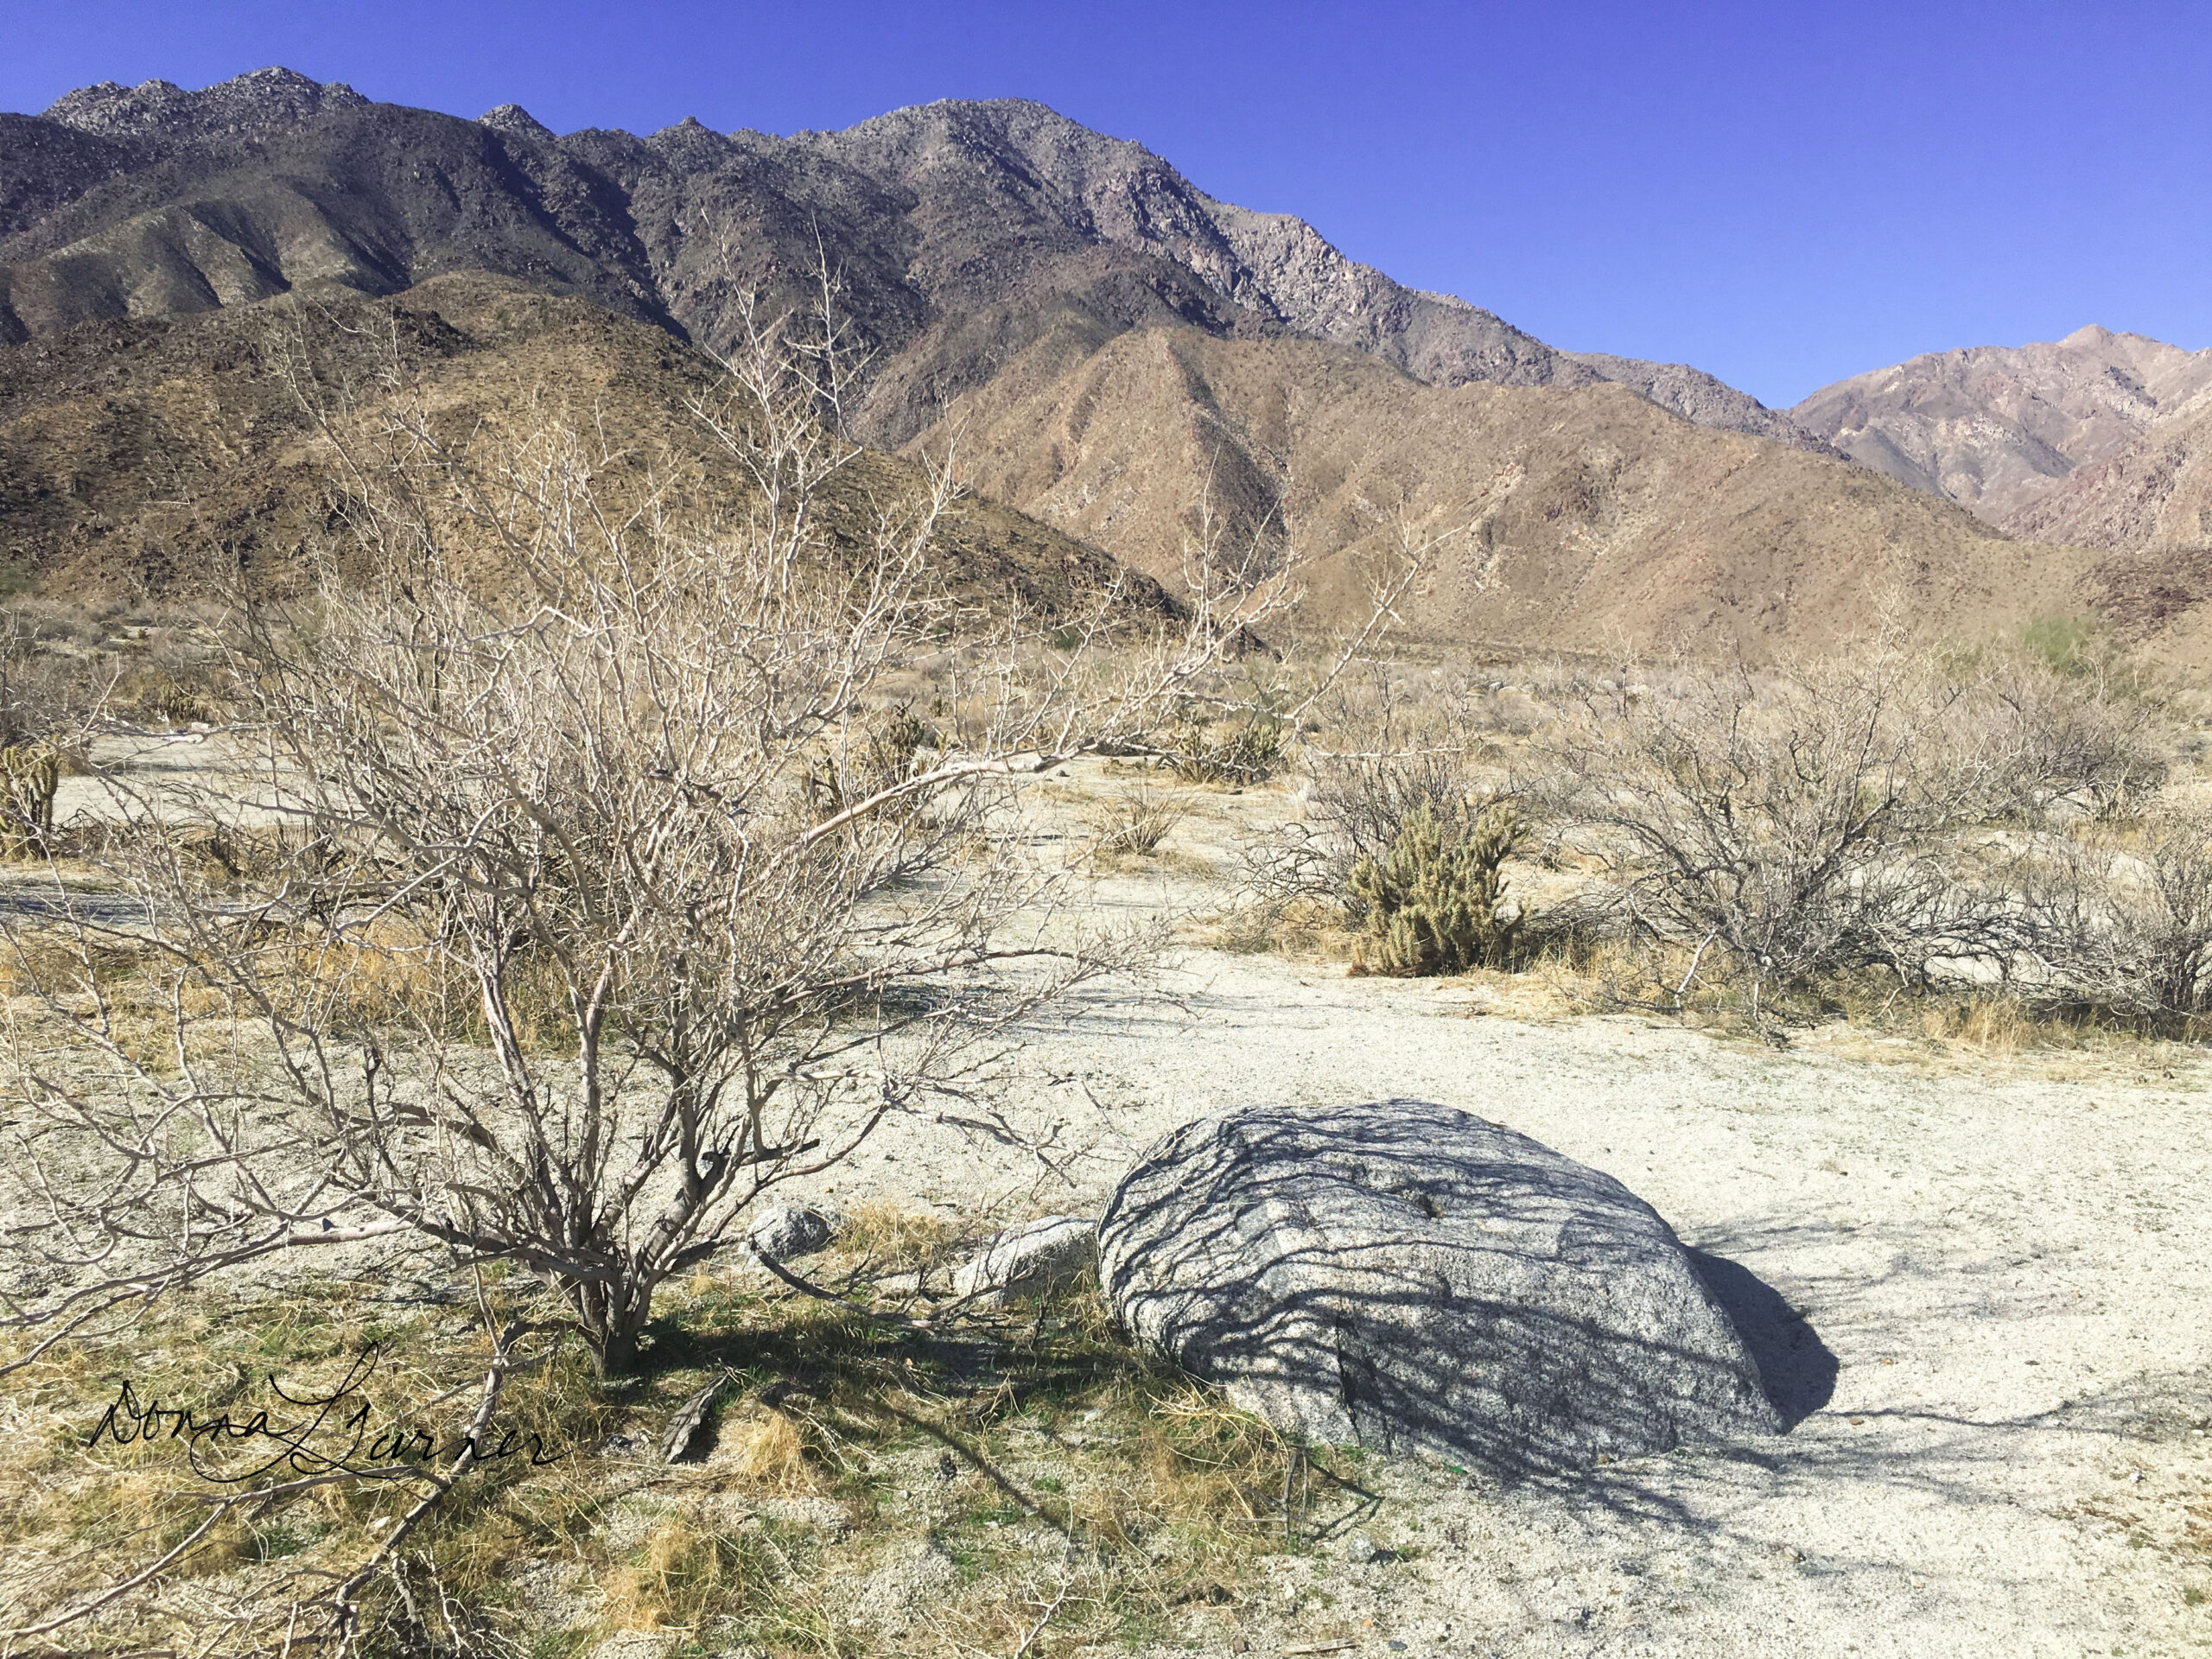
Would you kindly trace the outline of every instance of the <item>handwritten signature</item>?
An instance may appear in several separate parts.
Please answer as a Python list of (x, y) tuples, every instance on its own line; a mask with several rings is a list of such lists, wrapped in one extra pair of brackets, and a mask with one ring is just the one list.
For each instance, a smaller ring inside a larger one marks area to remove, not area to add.
[[(228, 1411), (202, 1420), (188, 1407), (165, 1406), (158, 1398), (143, 1401), (127, 1379), (83, 1444), (89, 1450), (105, 1439), (118, 1446), (165, 1440), (181, 1442), (194, 1474), (214, 1484), (249, 1481), (283, 1467), (302, 1475), (370, 1473), (440, 1460), (442, 1441), (428, 1429), (410, 1423), (375, 1428), (364, 1387), (378, 1363), (378, 1350), (372, 1345), (358, 1357), (340, 1383), (326, 1393), (294, 1395), (271, 1372), (268, 1384), (286, 1404), (308, 1414), (279, 1423), (264, 1409), (235, 1419)], [(548, 1453), (542, 1437), (534, 1432), (518, 1437), (510, 1429), (494, 1441), (485, 1433), (463, 1432), (443, 1442), (443, 1459), (455, 1461), (473, 1448), (472, 1466), (525, 1454), (533, 1467), (561, 1462), (569, 1452)], [(246, 1442), (273, 1446), (266, 1458), (238, 1466), (226, 1456), (219, 1465), (206, 1460), (214, 1452), (236, 1453)]]

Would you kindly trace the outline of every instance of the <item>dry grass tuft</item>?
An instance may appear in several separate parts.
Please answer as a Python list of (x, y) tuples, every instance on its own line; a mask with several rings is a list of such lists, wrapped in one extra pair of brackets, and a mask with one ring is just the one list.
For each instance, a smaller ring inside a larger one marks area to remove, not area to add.
[(657, 1524), (627, 1560), (606, 1573), (600, 1624), (614, 1630), (702, 1632), (709, 1623), (755, 1605), (773, 1586), (777, 1574), (762, 1545), (678, 1516)]
[(813, 1491), (817, 1484), (808, 1460), (806, 1442), (794, 1421), (782, 1411), (769, 1408), (750, 1421), (732, 1423), (726, 1421), (721, 1431), (722, 1442), (729, 1447), (735, 1472), (745, 1481), (779, 1492)]
[(957, 1223), (932, 1212), (907, 1208), (880, 1198), (859, 1206), (847, 1220), (837, 1238), (837, 1249), (870, 1262), (875, 1269), (887, 1273), (932, 1273), (948, 1264), (965, 1241), (965, 1231)]
[(1112, 857), (1147, 858), (1157, 853), (1166, 838), (1188, 814), (1183, 803), (1140, 783), (1113, 798), (1098, 814), (1094, 853)]

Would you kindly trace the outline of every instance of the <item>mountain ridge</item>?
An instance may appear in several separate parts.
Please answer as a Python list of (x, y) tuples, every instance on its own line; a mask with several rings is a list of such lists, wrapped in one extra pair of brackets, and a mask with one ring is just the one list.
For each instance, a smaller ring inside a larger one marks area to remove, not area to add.
[(2146, 336), (2113, 332), (2092, 323), (2056, 340), (2017, 346), (1975, 346), (1926, 353), (1823, 387), (1794, 406), (1790, 413), (1808, 430), (1866, 466), (1962, 505), (1998, 526), (2040, 522), (2029, 509), (2080, 467), (2108, 461), (2212, 393), (2212, 350), (2192, 353)]
[(425, 317), (487, 283), (541, 296), (461, 308), (559, 320), (542, 351), (504, 322), (459, 329), (493, 341), (438, 359), (435, 373), (472, 385), (476, 361), (509, 365), (488, 397), (511, 401), (532, 378), (579, 385), (661, 384), (622, 405), (646, 440), (667, 420), (654, 337), (684, 360), (729, 346), (748, 325), (748, 296), (773, 315), (816, 292), (824, 269), (872, 369), (844, 414), (853, 436), (885, 452), (950, 449), (981, 498), (975, 511), (1007, 516), (962, 556), (977, 571), (1006, 566), (1034, 579), (1108, 556), (1172, 583), (1183, 543), (1205, 503), (1232, 535), (1294, 544), (1315, 560), (1306, 621), (1328, 627), (1358, 607), (1362, 573), (1402, 518), (1433, 547), (1419, 628), (1522, 648), (1684, 643), (1757, 656), (1855, 638), (1902, 594), (1936, 632), (2001, 630), (2104, 603), (2144, 630), (2170, 629), (2195, 613), (2196, 568), (2125, 561), (2083, 587), (2094, 556), (2012, 540), (1957, 507), (1844, 457), (1790, 417), (1685, 365), (1560, 351), (1465, 300), (1421, 293), (1350, 258), (1295, 216), (1246, 210), (1202, 191), (1144, 145), (1096, 132), (1022, 99), (913, 105), (835, 132), (716, 132), (690, 118), (642, 137), (613, 129), (556, 134), (518, 105), (472, 120), (371, 101), (345, 85), (264, 70), (200, 92), (110, 84), (67, 95), (54, 114), (0, 118), (0, 379), (36, 391), (39, 353), (73, 352), (89, 389), (48, 408), (27, 391), (0, 470), (0, 527), (46, 571), (127, 575), (248, 542), (281, 552), (312, 530), (310, 479), (238, 471), (267, 391), (245, 368), (223, 384), (236, 414), (202, 419), (188, 372), (146, 381), (143, 330), (185, 357), (211, 340), (250, 341), (319, 308), (394, 307), (450, 343)]
[[(814, 236), (845, 273), (859, 323), (889, 363), (864, 412), (875, 441), (900, 443), (1027, 341), (1010, 317), (976, 321), (1016, 288), (1027, 314), (1039, 287), (1122, 327), (1170, 315), (1225, 338), (1282, 329), (1367, 350), (1427, 382), (1581, 385), (1616, 379), (1697, 423), (1819, 447), (1786, 416), (1689, 366), (1559, 351), (1465, 300), (1414, 290), (1343, 254), (1302, 219), (1249, 210), (1209, 196), (1144, 145), (1095, 132), (1032, 100), (944, 100), (892, 111), (836, 132), (718, 134), (690, 119), (643, 137), (605, 129), (557, 135), (512, 104), (474, 121), (371, 101), (351, 87), (272, 67), (193, 92), (165, 81), (82, 87), (0, 131), (0, 178), (19, 181), (0, 203), (0, 337), (23, 338), (97, 316), (181, 311), (255, 300), (315, 282), (386, 295), (459, 265), (454, 246), (494, 273), (557, 283), (714, 348), (730, 341), (735, 289), (788, 287)], [(935, 211), (954, 190), (1000, 213)], [(281, 164), (294, 189), (239, 175)], [(734, 223), (751, 232), (735, 258), (722, 232)], [(471, 156), (461, 127), (488, 135), (493, 146)], [(997, 279), (988, 295), (966, 277), (987, 267)], [(410, 190), (427, 165), (439, 188)]]
[(1402, 609), (1409, 637), (1522, 650), (1694, 647), (1764, 657), (1783, 648), (1831, 648), (1863, 632), (1885, 596), (1909, 601), (1926, 626), (1974, 635), (2080, 606), (2075, 587), (2091, 561), (2076, 550), (2015, 543), (1959, 508), (1872, 472), (1754, 435), (1695, 427), (1614, 383), (1575, 387), (1423, 385), (1367, 353), (1307, 339), (1224, 340), (1160, 327), (1093, 342), (1075, 333), (1039, 340), (985, 387), (960, 399), (915, 448), (943, 452), (973, 486), (1173, 586), (1187, 550), (1211, 534), (1234, 548), (1274, 542), (1312, 556), (1308, 617), (1324, 626), (1355, 620), (1365, 601), (1365, 574), (1395, 554), (1402, 534), (1429, 550), (1419, 591)]

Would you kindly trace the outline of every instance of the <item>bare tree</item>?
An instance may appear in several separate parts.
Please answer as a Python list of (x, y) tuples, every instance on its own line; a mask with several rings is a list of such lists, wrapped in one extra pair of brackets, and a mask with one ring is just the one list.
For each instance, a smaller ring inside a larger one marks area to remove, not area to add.
[[(122, 839), (141, 913), (16, 934), (17, 964), (37, 1003), (16, 1025), (17, 1136), (36, 1208), (13, 1247), (40, 1260), (43, 1291), (14, 1305), (14, 1321), (67, 1332), (170, 1286), (286, 1248), (389, 1236), (434, 1244), (455, 1264), (518, 1263), (560, 1294), (607, 1375), (635, 1369), (656, 1288), (728, 1245), (761, 1192), (843, 1159), (886, 1116), (976, 1085), (997, 1040), (1071, 987), (1139, 964), (1149, 941), (1078, 925), (1017, 830), (1015, 785), (1103, 747), (1152, 744), (1194, 697), (1222, 698), (1217, 664), (1290, 600), (1293, 571), (1195, 550), (1188, 592), (1165, 612), (1109, 587), (1071, 616), (963, 600), (939, 567), (944, 474), (855, 505), (858, 451), (837, 429), (852, 371), (830, 330), (759, 321), (731, 366), (730, 398), (697, 412), (753, 481), (740, 518), (702, 524), (666, 480), (574, 423), (456, 435), (404, 404), (372, 432), (333, 425), (351, 533), (293, 601), (248, 603), (227, 637), (243, 782), (125, 799), (143, 833)], [(193, 847), (231, 848), (219, 879)]]
[(2200, 810), (2153, 817), (2132, 852), (2072, 838), (2061, 840), (2025, 867), (2022, 899), (2048, 994), (2133, 1018), (2192, 1018), (2212, 1012), (2212, 819)]

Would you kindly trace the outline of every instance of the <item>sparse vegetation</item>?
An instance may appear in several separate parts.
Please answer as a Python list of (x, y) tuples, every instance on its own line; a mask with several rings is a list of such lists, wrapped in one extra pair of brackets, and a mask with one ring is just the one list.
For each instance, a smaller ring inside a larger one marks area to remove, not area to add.
[(1353, 957), (1353, 971), (1405, 976), (1462, 973), (1473, 967), (1504, 967), (1511, 962), (1519, 931), (1519, 917), (1503, 912), (1503, 865), (1522, 845), (1524, 828), (1512, 803), (1497, 801), (1477, 809), (1463, 804), (1445, 813), (1426, 800), (1405, 818), (1384, 857), (1363, 857), (1351, 871), (1349, 888), (1360, 907), (1365, 927)]
[(1173, 725), (1166, 761), (1176, 776), (1187, 783), (1246, 784), (1262, 781), (1272, 775), (1283, 759), (1288, 732), (1285, 721), (1262, 706), (1230, 714), (1211, 710), (1185, 710)]
[[(4, 1324), (24, 1335), (18, 1370), (124, 1325), (148, 1303), (298, 1249), (403, 1241), (474, 1297), (486, 1344), (475, 1414), (488, 1422), (520, 1376), (582, 1349), (609, 1395), (674, 1357), (658, 1300), (730, 1248), (761, 1193), (845, 1159), (887, 1116), (987, 1092), (993, 1047), (1074, 987), (1143, 964), (1157, 930), (1096, 927), (1059, 911), (1068, 873), (1027, 855), (1015, 784), (1089, 753), (1188, 729), (1192, 688), (1210, 687), (1205, 762), (1229, 778), (1265, 765), (1278, 717), (1237, 703), (1219, 611), (1264, 620), (1288, 577), (1213, 562), (1172, 620), (1107, 589), (1077, 623), (964, 604), (944, 590), (930, 551), (950, 484), (881, 503), (866, 539), (829, 534), (816, 499), (863, 454), (830, 422), (852, 372), (836, 336), (785, 321), (755, 333), (725, 401), (694, 411), (754, 485), (747, 518), (692, 525), (668, 483), (557, 419), (454, 439), (423, 410), (325, 429), (349, 480), (348, 535), (292, 597), (251, 593), (219, 633), (236, 769), (137, 790), (117, 778), (101, 874), (132, 895), (121, 918), (34, 913), (14, 925), (16, 1261), (37, 1268)], [(406, 1588), (407, 1565), (480, 1480), (476, 1441), (397, 1474), (411, 1503), (340, 1574), (264, 1579), (237, 1617), (245, 1648), (276, 1621), (293, 1646), (347, 1645), (372, 1617), (396, 1630), (455, 1624), (467, 1586), (440, 1576), (427, 1603)], [(747, 1555), (712, 1530), (658, 1533), (623, 1581), (638, 1606), (672, 1618), (758, 1578)], [(201, 1531), (139, 1539), (154, 1554), (107, 1573), (119, 1602), (222, 1538), (250, 1503), (273, 1515), (289, 1495), (260, 1482), (215, 1507)], [(541, 1287), (525, 1314), (497, 1306), (474, 1274), (512, 1268)], [(748, 1454), (749, 1479), (797, 1467), (774, 1414)]]
[(1096, 847), (1103, 855), (1150, 857), (1186, 815), (1181, 802), (1141, 783), (1120, 792), (1103, 812)]
[[(1060, 1589), (1071, 1590), (1054, 1623), (1062, 1639), (1114, 1641), (1196, 1600), (1243, 1599), (1266, 1556), (1298, 1548), (1341, 1502), (1338, 1460), (1324, 1448), (1308, 1453), (1191, 1383), (1144, 1366), (1111, 1331), (1088, 1284), (1019, 1313), (922, 1330), (868, 1319), (874, 1282), (912, 1268), (936, 1249), (933, 1229), (884, 1211), (830, 1263), (846, 1302), (823, 1303), (717, 1276), (688, 1287), (667, 1306), (664, 1361), (651, 1376), (609, 1391), (573, 1347), (518, 1373), (503, 1395), (494, 1430), (540, 1436), (553, 1461), (495, 1461), (456, 1486), (435, 1527), (362, 1588), (360, 1618), (368, 1650), (521, 1651), (563, 1630), (587, 1642), (624, 1630), (677, 1630), (702, 1646), (754, 1643), (798, 1655), (850, 1653), (880, 1618), (904, 1624), (896, 1594), (903, 1561), (950, 1564), (919, 1630), (870, 1641), (913, 1652), (1009, 1645)], [(434, 1296), (386, 1312), (365, 1284), (331, 1281), (247, 1304), (197, 1293), (164, 1306), (162, 1357), (149, 1368), (137, 1344), (48, 1356), (16, 1377), (19, 1401), (59, 1413), (58, 1427), (0, 1479), (0, 1501), (15, 1551), (6, 1588), (19, 1605), (69, 1591), (78, 1550), (136, 1551), (181, 1535), (200, 1508), (174, 1440), (81, 1448), (79, 1418), (114, 1364), (131, 1373), (144, 1397), (212, 1414), (298, 1416), (263, 1380), (271, 1371), (296, 1398), (335, 1386), (372, 1343), (387, 1357), (360, 1385), (375, 1423), (454, 1427), (437, 1395), (478, 1359), (481, 1339)], [(117, 1609), (86, 1633), (104, 1643), (159, 1643), (215, 1593), (240, 1611), (283, 1605), (287, 1587), (357, 1562), (408, 1501), (391, 1479), (289, 1491), (245, 1513), (187, 1563), (155, 1605)], [(696, 1463), (661, 1466), (639, 1452), (685, 1396), (722, 1377), (709, 1450)], [(556, 1613), (519, 1601), (512, 1570), (518, 1552), (545, 1558)], [(241, 1618), (220, 1646), (240, 1651), (283, 1635)], [(519, 1278), (493, 1289), (502, 1313), (524, 1311), (534, 1294)], [(1288, 1481), (1294, 1456), (1311, 1459), (1302, 1481)]]
[(2155, 690), (2088, 646), (2061, 667), (2037, 652), (1931, 652), (1885, 638), (1848, 657), (1756, 669), (1691, 662), (1522, 671), (1522, 681), (1378, 665), (1339, 684), (1298, 760), (1306, 780), (1302, 813), (1243, 846), (1243, 902), (1224, 937), (1249, 944), (1293, 938), (1350, 959), (1356, 972), (1460, 973), (1518, 963), (1599, 986), (1594, 1002), (1733, 1014), (1767, 1033), (1849, 1009), (1891, 1011), (1899, 995), (1944, 1026), (1980, 984), (2021, 1020), (2175, 1020), (2202, 1011), (2191, 861), (2203, 827), (2159, 798), (2177, 744)]

